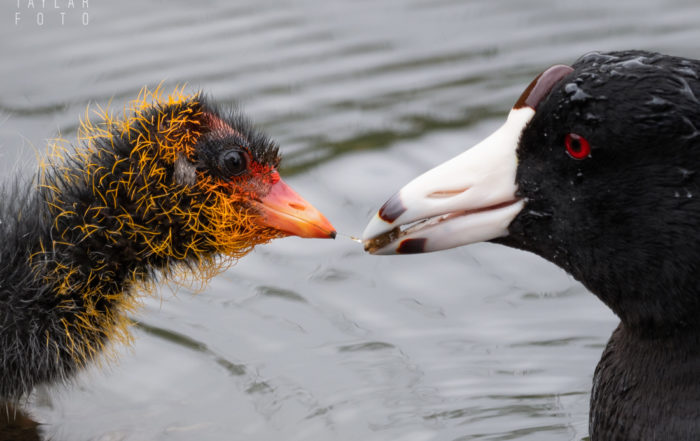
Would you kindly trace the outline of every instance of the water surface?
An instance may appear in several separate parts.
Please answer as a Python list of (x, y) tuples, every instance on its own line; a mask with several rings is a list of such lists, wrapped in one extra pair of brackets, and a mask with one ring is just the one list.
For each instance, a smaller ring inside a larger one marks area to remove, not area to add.
[[(311, 241), (289, 238), (258, 248), (200, 292), (166, 287), (142, 301), (132, 347), (117, 347), (119, 361), (85, 371), (71, 387), (41, 388), (27, 405), (46, 439), (57, 440), (402, 440), (580, 440), (586, 436), (590, 382), (596, 362), (617, 320), (595, 297), (557, 268), (532, 255), (485, 243), (435, 254), (399, 257), (369, 257), (352, 240)], [(66, 24), (61, 26), (55, 10), (22, 0), (3, 2), (0, 13), (0, 169), (3, 175), (31, 172), (48, 139), (59, 134), (71, 140), (87, 105), (110, 105), (118, 110), (145, 85), (203, 90), (220, 103), (240, 103), (261, 127), (282, 144), (286, 180), (331, 219), (340, 232), (358, 235), (378, 205), (413, 176), (466, 149), (495, 129), (529, 81), (550, 64), (570, 63), (586, 51), (638, 48), (700, 58), (700, 7), (696, 1), (643, 0), (567, 2), (503, 0), (307, 1), (90, 1), (87, 11), (64, 9)], [(35, 25), (36, 12), (45, 13), (44, 26)], [(88, 26), (81, 25), (82, 12), (89, 12)]]

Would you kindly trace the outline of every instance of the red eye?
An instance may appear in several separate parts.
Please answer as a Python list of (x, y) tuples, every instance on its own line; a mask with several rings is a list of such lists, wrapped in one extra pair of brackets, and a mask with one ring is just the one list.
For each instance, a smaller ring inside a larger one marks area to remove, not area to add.
[(566, 135), (565, 142), (567, 153), (573, 158), (579, 160), (585, 159), (590, 155), (591, 151), (590, 145), (588, 141), (581, 136), (574, 133), (570, 133)]

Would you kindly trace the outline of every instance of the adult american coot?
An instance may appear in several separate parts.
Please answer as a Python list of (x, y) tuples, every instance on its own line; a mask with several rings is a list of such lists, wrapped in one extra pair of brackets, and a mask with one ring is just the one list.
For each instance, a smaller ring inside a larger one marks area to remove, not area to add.
[(34, 385), (68, 378), (78, 369), (97, 357), (110, 339), (128, 339), (126, 312), (133, 308), (136, 290), (156, 278), (174, 276), (183, 268), (206, 280), (257, 245), (285, 235), (325, 238), (336, 236), (333, 227), (322, 215), (281, 180), (277, 168), (280, 159), (277, 145), (258, 131), (238, 112), (225, 112), (199, 94), (185, 95), (180, 89), (166, 97), (159, 92), (144, 91), (118, 119), (104, 111), (99, 122), (84, 121), (78, 134), (83, 146), (67, 149), (62, 141), (53, 142), (53, 151), (35, 178), (6, 184), (0, 195), (0, 399), (15, 399), (30, 391)]
[(473, 148), (423, 174), (405, 186), (382, 207), (364, 231), (365, 246), (371, 253), (384, 254), (429, 252), (486, 240), (534, 252), (565, 269), (610, 307), (622, 320), (609, 341), (595, 372), (591, 397), (589, 428), (592, 440), (700, 440), (700, 61), (641, 51), (586, 54), (571, 66), (552, 66), (535, 79), (519, 99), (501, 128)]

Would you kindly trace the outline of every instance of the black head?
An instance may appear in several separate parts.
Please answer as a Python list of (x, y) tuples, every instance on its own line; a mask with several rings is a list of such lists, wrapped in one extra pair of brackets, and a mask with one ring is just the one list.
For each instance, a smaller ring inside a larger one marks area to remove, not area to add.
[[(79, 135), (86, 143), (63, 163), (51, 167), (45, 188), (52, 194), (47, 197), (68, 201), (79, 200), (87, 214), (97, 213), (95, 217), (79, 221), (97, 225), (113, 222), (117, 227), (104, 229), (121, 237), (138, 238), (141, 255), (195, 262), (220, 255), (240, 257), (256, 245), (281, 236), (296, 235), (303, 237), (333, 237), (333, 227), (319, 211), (297, 194), (281, 179), (277, 169), (280, 159), (278, 145), (260, 131), (237, 109), (226, 110), (200, 94), (186, 95), (177, 89), (169, 96), (144, 90), (139, 98), (130, 103), (121, 119), (104, 112), (99, 122), (84, 121)], [(78, 206), (55, 204), (54, 215), (61, 219), (62, 228), (83, 231), (72, 227), (70, 215)], [(131, 231), (147, 232), (142, 235), (133, 235)]]
[(567, 270), (609, 305), (627, 325), (648, 329), (671, 327), (697, 321), (700, 305), (697, 267), (700, 260), (700, 105), (700, 62), (641, 51), (607, 53), (592, 53), (582, 57), (572, 66), (553, 66), (535, 79), (516, 103), (504, 125), (481, 143), (411, 181), (386, 203), (365, 230), (366, 249), (379, 254), (428, 252), (488, 240), (534, 252)]
[(610, 306), (628, 324), (649, 327), (697, 320), (699, 298), (697, 268), (700, 263), (700, 156), (700, 94), (700, 62), (638, 51), (604, 54), (594, 53), (583, 56), (573, 65), (574, 71), (561, 80), (540, 103), (534, 116), (522, 133), (518, 148), (517, 195), (528, 202), (509, 227), (509, 236), (498, 241), (537, 253), (567, 270)]

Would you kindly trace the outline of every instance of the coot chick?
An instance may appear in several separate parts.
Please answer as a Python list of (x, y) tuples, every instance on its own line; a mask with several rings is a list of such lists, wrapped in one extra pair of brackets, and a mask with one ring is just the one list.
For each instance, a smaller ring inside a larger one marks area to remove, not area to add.
[(126, 313), (135, 307), (135, 296), (158, 279), (176, 277), (184, 269), (204, 282), (258, 245), (288, 235), (324, 238), (335, 237), (333, 226), (321, 214), (282, 181), (277, 170), (280, 159), (277, 144), (256, 129), (240, 112), (223, 110), (200, 94), (186, 95), (179, 89), (169, 96), (144, 90), (119, 117), (103, 111), (98, 122), (83, 121), (78, 137), (82, 144), (74, 149), (61, 140), (52, 142), (52, 154), (42, 163), (39, 173), (31, 180), (16, 179), (3, 187), (0, 196), (0, 398), (13, 401), (30, 391), (37, 384), (65, 380), (102, 353), (109, 340), (129, 340)]
[(641, 51), (586, 54), (571, 66), (555, 66), (546, 70), (531, 83), (513, 107), (504, 126), (479, 144), (408, 183), (381, 208), (363, 233), (367, 250), (376, 254), (419, 253), (445, 249), (479, 241), (490, 241), (533, 252), (567, 270), (618, 315), (621, 322), (614, 332), (595, 371), (591, 399), (589, 426), (592, 441), (667, 440), (700, 440), (700, 100), (700, 61)]

